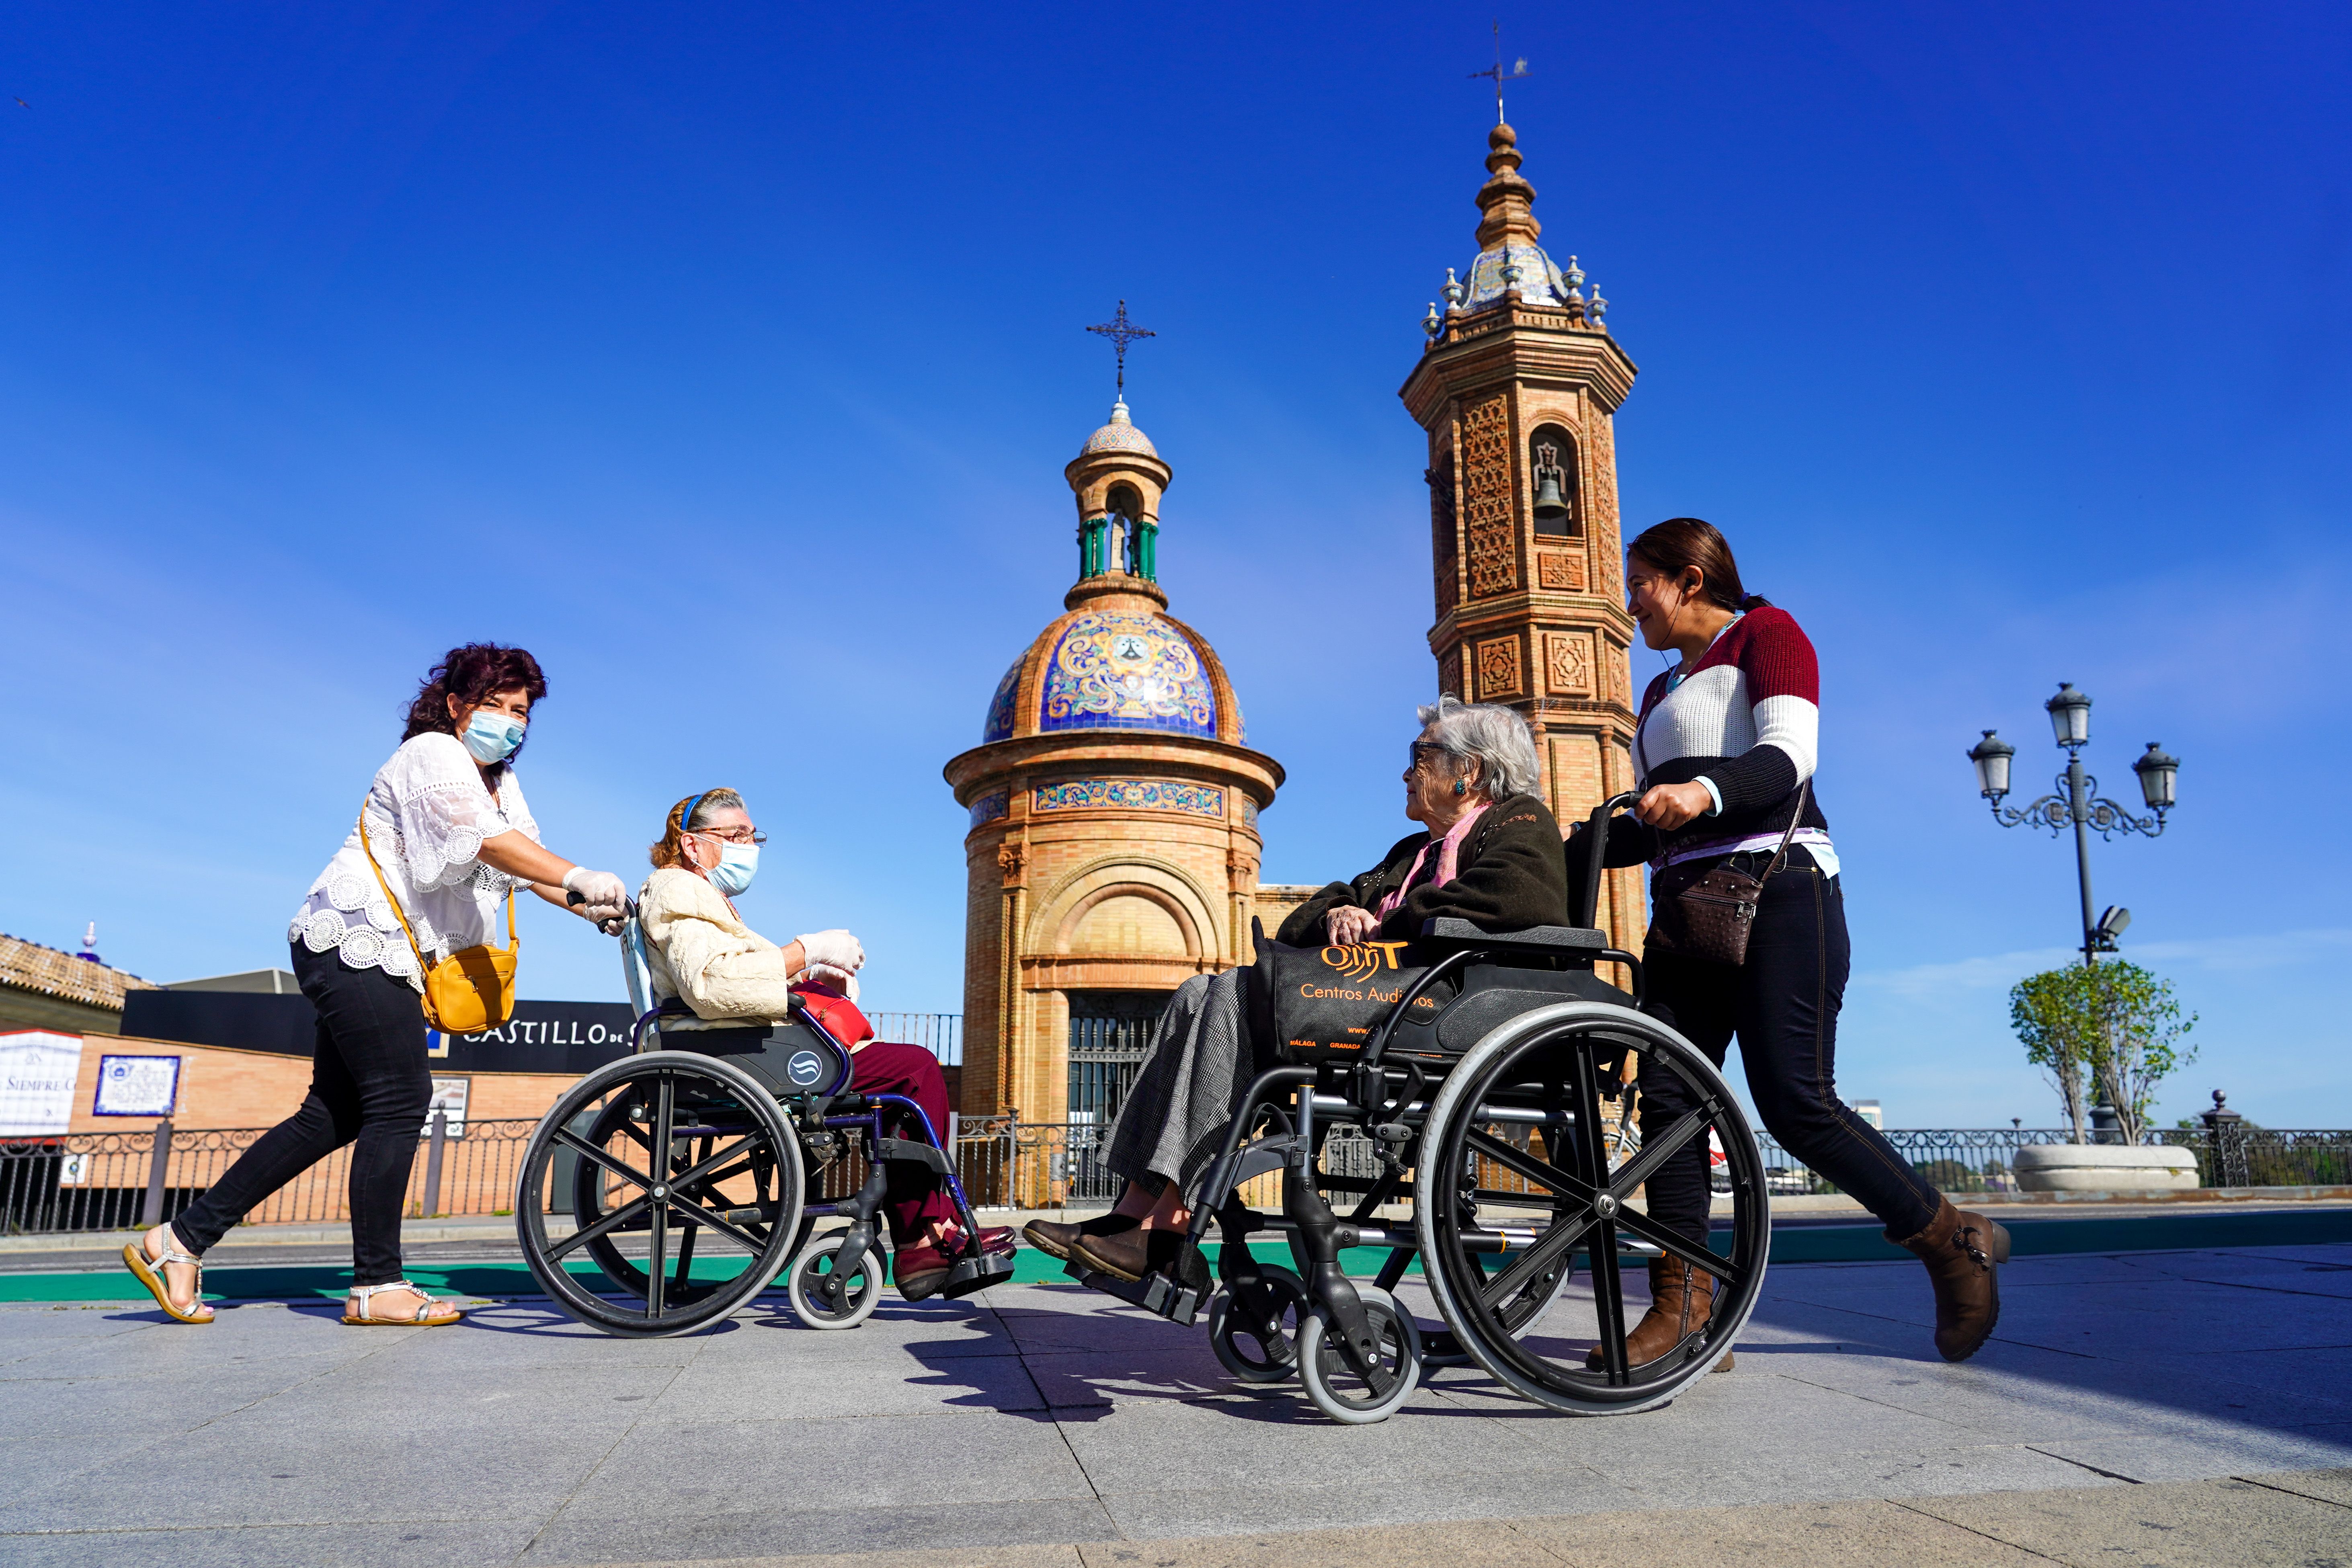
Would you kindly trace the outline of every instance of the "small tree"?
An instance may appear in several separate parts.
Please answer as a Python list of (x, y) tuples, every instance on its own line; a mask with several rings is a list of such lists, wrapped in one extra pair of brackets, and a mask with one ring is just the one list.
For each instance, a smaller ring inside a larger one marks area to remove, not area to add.
[(2170, 983), (2135, 964), (2117, 960), (2083, 972), (2096, 978), (2088, 988), (2101, 1018), (2098, 1050), (2089, 1060), (2095, 1078), (2116, 1110), (2124, 1142), (2137, 1145), (2146, 1132), (2156, 1085), (2163, 1078), (2195, 1060), (2194, 1046), (2182, 1052), (2179, 1044), (2199, 1020), (2194, 1013), (2183, 1018)]
[(2085, 1142), (2085, 1085), (2095, 1083), (2116, 1111), (2124, 1142), (2137, 1144), (2144, 1135), (2156, 1085), (2161, 1079), (2195, 1059), (2194, 1047), (2182, 1054), (2178, 1043), (2198, 1022), (2194, 1014), (2183, 1020), (2170, 984), (2135, 964), (2118, 961), (2090, 966), (2070, 966), (2030, 976), (2011, 993), (2012, 1023), (2029, 1057), (2060, 1092), (2076, 1142)]
[(2025, 1047), (2029, 1062), (2042, 1069), (2046, 1079), (2059, 1094), (2075, 1143), (2088, 1142), (2085, 1129), (2085, 1076), (2091, 1050), (2087, 1035), (2094, 1023), (2079, 1004), (2081, 967), (2067, 967), (2029, 976), (2013, 987), (2011, 995), (2012, 1026)]

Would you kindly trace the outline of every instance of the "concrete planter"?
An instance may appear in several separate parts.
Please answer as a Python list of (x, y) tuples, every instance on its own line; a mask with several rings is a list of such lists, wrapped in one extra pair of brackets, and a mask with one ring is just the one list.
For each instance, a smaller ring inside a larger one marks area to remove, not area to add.
[(2158, 1191), (2195, 1189), (2200, 1185), (2194, 1152), (2179, 1146), (2060, 1145), (2029, 1145), (2017, 1150), (2013, 1164), (2020, 1189), (2024, 1192)]

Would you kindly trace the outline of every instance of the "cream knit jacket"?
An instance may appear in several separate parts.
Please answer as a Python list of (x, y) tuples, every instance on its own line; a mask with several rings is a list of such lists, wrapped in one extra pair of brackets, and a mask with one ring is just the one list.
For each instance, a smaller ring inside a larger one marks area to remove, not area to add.
[(724, 897), (701, 878), (682, 868), (658, 868), (646, 880), (638, 895), (639, 914), (656, 999), (682, 996), (697, 1017), (663, 1024), (665, 1030), (740, 1026), (750, 1022), (781, 1023), (789, 1017), (791, 975), (786, 969), (782, 948), (743, 925)]

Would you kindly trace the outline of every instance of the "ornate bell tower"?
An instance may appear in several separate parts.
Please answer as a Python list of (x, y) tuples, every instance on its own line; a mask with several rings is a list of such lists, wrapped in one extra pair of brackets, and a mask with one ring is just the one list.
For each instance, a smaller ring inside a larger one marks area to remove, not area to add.
[[(1602, 323), (1606, 305), (1571, 258), (1565, 272), (1543, 250), (1514, 130), (1499, 122), (1489, 135), (1488, 179), (1477, 194), (1479, 251), (1464, 283), (1448, 268), (1443, 314), (1433, 303), (1423, 327), (1430, 338), (1400, 397), (1428, 435), (1436, 619), (1428, 635), (1444, 693), (1509, 706), (1526, 715), (1537, 732), (1548, 802), (1565, 827), (1608, 795), (1632, 787), (1633, 693), (1629, 650), (1635, 628), (1624, 607), (1612, 417), (1631, 389), (1636, 368)], [(1611, 874), (1597, 919), (1620, 947), (1637, 952), (1644, 924), (1640, 869)]]

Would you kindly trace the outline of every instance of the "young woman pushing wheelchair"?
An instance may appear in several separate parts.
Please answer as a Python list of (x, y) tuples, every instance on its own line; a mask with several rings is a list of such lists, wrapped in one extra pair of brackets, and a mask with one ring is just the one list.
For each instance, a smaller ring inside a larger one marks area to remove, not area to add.
[[(1745, 592), (1730, 546), (1712, 524), (1685, 517), (1658, 523), (1627, 547), (1627, 603), (1649, 647), (1682, 655), (1644, 693), (1633, 752), (1641, 800), (1608, 834), (1606, 865), (1650, 865), (1654, 917), (1645, 951), (1651, 1010), (1720, 1066), (1736, 1034), (1751, 1097), (1767, 1128), (1790, 1154), (1859, 1201), (1885, 1225), (1885, 1236), (1925, 1261), (1935, 1294), (1937, 1350), (1955, 1363), (1976, 1352), (1998, 1319), (1996, 1268), (2010, 1254), (2006, 1229), (1979, 1214), (1958, 1210), (1839, 1098), (1834, 1084), (1834, 1033), (1851, 960), (1838, 859), (1813, 788), (1819, 729), (1818, 668), (1814, 647), (1790, 615)], [(1664, 1355), (1709, 1321), (1715, 1279), (1670, 1255), (1652, 1262), (1652, 1305), (1626, 1345), (1636, 1366)], [(1724, 870), (1762, 882), (1739, 963), (1713, 951), (1683, 893)], [(1647, 1182), (1648, 1213), (1702, 1245), (1710, 1225), (1706, 1148), (1681, 1150)], [(1640, 1084), (1643, 1129), (1665, 1126), (1690, 1109), (1686, 1084), (1645, 1064)], [(1571, 837), (1569, 866), (1585, 863)]]

